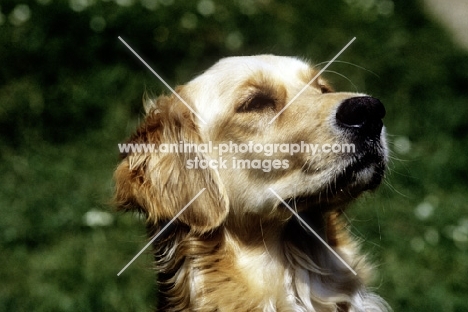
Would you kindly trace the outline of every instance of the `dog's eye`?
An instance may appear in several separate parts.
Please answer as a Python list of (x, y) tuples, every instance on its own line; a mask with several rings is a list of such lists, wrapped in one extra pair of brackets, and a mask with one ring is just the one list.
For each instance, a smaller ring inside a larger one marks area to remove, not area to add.
[(245, 112), (262, 111), (267, 109), (271, 109), (274, 110), (276, 106), (276, 100), (268, 96), (260, 94), (261, 95), (255, 95), (247, 99), (237, 110), (237, 112)]
[(320, 84), (319, 87), (322, 94), (327, 93), (331, 93), (332, 91), (332, 90), (329, 86), (322, 84)]

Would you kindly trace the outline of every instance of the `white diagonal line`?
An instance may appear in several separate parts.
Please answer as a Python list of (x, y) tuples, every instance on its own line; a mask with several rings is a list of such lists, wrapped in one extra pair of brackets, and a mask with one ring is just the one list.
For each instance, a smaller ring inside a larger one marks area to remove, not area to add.
[(188, 104), (171, 86), (165, 82), (163, 78), (146, 63), (119, 35), (119, 40), (140, 60), (160, 81), (188, 108), (194, 115), (196, 115), (205, 125), (206, 123), (201, 116), (196, 113)]
[(193, 199), (176, 214), (173, 219), (168, 222), (150, 241), (147, 245), (145, 245), (139, 253), (116, 275), (119, 276), (137, 259), (154, 241), (172, 224), (174, 220), (175, 220), (193, 203), (206, 189), (207, 188), (203, 188)]
[(312, 233), (330, 250), (354, 275), (357, 275), (357, 273), (339, 256), (320, 236), (297, 214), (297, 212), (292, 209), (272, 188), (269, 188), (270, 191), (288, 208), (303, 225), (307, 227), (308, 230)]
[(319, 73), (314, 76), (309, 83), (302, 88), (275, 116), (269, 121), (269, 125), (294, 102), (314, 81), (339, 57), (352, 43), (356, 38), (355, 36), (354, 38), (349, 41), (347, 45), (340, 50), (333, 59), (328, 62), (327, 65), (322, 68), (319, 72)]

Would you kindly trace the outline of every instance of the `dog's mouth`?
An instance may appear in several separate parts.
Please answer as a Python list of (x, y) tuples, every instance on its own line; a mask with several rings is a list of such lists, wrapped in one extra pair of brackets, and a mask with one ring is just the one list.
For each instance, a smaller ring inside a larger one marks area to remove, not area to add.
[(374, 150), (348, 157), (350, 159), (344, 159), (340, 161), (344, 163), (340, 168), (338, 165), (336, 171), (332, 172), (328, 179), (328, 183), (325, 183), (319, 190), (314, 190), (310, 193), (300, 194), (289, 198), (285, 201), (299, 211), (318, 209), (321, 211), (326, 211), (336, 209), (341, 209), (364, 192), (376, 189), (381, 183), (384, 177), (386, 162), (382, 147)]
[(386, 166), (386, 161), (384, 157), (381, 153), (366, 153), (361, 156), (356, 157), (346, 166), (339, 172), (335, 173), (335, 178), (325, 187), (325, 191), (328, 189), (332, 196), (341, 193), (345, 193), (353, 197), (357, 196), (362, 192), (368, 190), (373, 190), (379, 186), (383, 179)]

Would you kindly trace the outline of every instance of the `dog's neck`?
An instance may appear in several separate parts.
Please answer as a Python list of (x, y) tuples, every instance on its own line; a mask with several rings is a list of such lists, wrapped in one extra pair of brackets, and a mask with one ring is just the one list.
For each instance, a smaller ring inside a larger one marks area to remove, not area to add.
[(352, 297), (362, 290), (362, 281), (360, 276), (356, 276), (337, 259), (315, 235), (318, 235), (340, 253), (347, 262), (354, 264), (354, 255), (347, 254), (337, 246), (338, 242), (334, 232), (336, 214), (325, 213), (312, 216), (301, 213), (301, 217), (316, 233), (311, 232), (293, 216), (287, 219), (268, 219), (250, 216), (242, 219), (251, 221), (241, 226), (236, 222), (226, 223), (226, 247), (234, 251), (235, 265), (245, 283), (257, 292), (266, 300), (278, 300), (277, 305), (283, 305), (283, 309), (291, 307), (298, 311), (314, 311), (335, 311), (333, 307), (340, 311), (347, 311)]
[(289, 237), (293, 238), (301, 233), (301, 235), (311, 236), (318, 235), (330, 245), (336, 247), (336, 239), (334, 232), (336, 214), (325, 212), (318, 212), (313, 214), (301, 213), (299, 215), (315, 233), (313, 233), (290, 212), (285, 207), (282, 213), (275, 212), (275, 218), (251, 213), (246, 216), (245, 213), (241, 215), (230, 213), (224, 225), (230, 235), (235, 237), (236, 241), (245, 246), (254, 248), (259, 245), (268, 249), (284, 245), (284, 240)]
[[(363, 288), (360, 275), (355, 276), (313, 235), (296, 221), (295, 217), (274, 220), (252, 216), (241, 220), (249, 220), (249, 224), (240, 225), (233, 215), (223, 226), (212, 232), (201, 236), (186, 229), (181, 232), (173, 231), (175, 244), (171, 246), (160, 246), (160, 250), (171, 256), (159, 258), (159, 279), (166, 306), (181, 305), (180, 300), (187, 300), (187, 307), (196, 302), (200, 311), (248, 311), (280, 311), (284, 310), (305, 311), (347, 311), (344, 307), (352, 306), (353, 297), (360, 293)], [(326, 237), (327, 229), (316, 222), (319, 228), (314, 228), (321, 236)], [(360, 260), (341, 251), (343, 258), (351, 263)], [(227, 302), (225, 298), (232, 298), (231, 293), (237, 293), (236, 302)], [(251, 298), (245, 303), (243, 298)]]

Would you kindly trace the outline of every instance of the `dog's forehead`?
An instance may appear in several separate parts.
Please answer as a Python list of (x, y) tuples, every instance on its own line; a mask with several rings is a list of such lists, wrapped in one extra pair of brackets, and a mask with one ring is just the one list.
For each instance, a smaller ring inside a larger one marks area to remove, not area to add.
[(309, 76), (312, 71), (308, 63), (297, 58), (292, 57), (269, 55), (258, 55), (254, 56), (242, 56), (223, 58), (199, 76), (189, 82), (186, 86), (191, 98), (190, 100), (202, 117), (208, 122), (225, 111), (230, 102), (226, 99), (233, 99), (238, 88), (255, 75), (260, 73), (275, 82), (285, 84), (302, 84), (307, 83), (304, 79)]
[(259, 72), (278, 77), (282, 77), (285, 79), (295, 79), (299, 74), (310, 71), (310, 67), (308, 63), (297, 58), (293, 57), (270, 55), (258, 55), (254, 56), (246, 56), (230, 57), (222, 59), (197, 78), (203, 79), (206, 78), (211, 79), (214, 75), (219, 77), (221, 80), (232, 79), (245, 79), (254, 73)]

